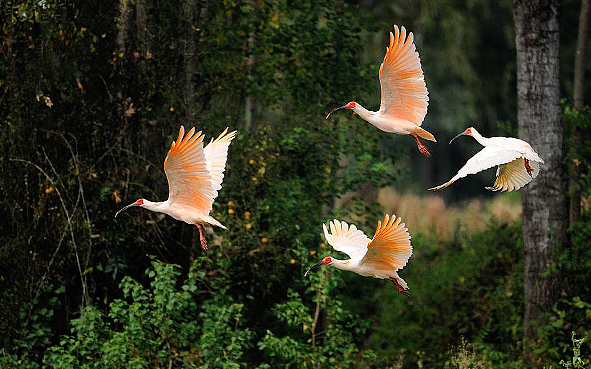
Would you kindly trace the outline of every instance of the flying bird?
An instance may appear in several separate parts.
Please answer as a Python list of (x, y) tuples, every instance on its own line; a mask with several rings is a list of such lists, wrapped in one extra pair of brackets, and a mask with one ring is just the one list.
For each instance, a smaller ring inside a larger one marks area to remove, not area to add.
[(544, 162), (528, 143), (520, 139), (503, 137), (494, 137), (488, 138), (481, 136), (475, 128), (470, 127), (453, 138), (449, 143), (450, 144), (457, 138), (463, 135), (468, 135), (474, 137), (484, 148), (467, 161), (465, 165), (459, 170), (457, 174), (444, 184), (428, 189), (431, 190), (440, 190), (452, 184), (457, 180), (470, 174), (474, 174), (491, 167), (498, 166), (496, 173), (496, 179), (492, 187), (485, 187), (486, 189), (494, 191), (511, 191), (519, 189), (528, 183), (538, 175), (540, 169), (539, 164)]
[(131, 207), (138, 206), (154, 211), (167, 214), (178, 220), (197, 225), (199, 231), (201, 244), (204, 250), (208, 250), (208, 245), (203, 233), (203, 224), (211, 224), (225, 229), (227, 228), (209, 214), (214, 200), (217, 196), (223, 180), (229, 145), (236, 135), (236, 131), (227, 133), (228, 127), (214, 140), (204, 147), (203, 143), (204, 137), (201, 131), (195, 133), (194, 127), (185, 135), (184, 127), (181, 125), (177, 141), (173, 141), (170, 149), (164, 161), (164, 170), (169, 184), (169, 196), (167, 200), (162, 202), (152, 202), (141, 198), (119, 210), (114, 216)]
[(406, 36), (406, 31), (404, 27), (399, 28), (395, 25), (393, 35), (390, 31), (390, 42), (379, 70), (379, 76), (381, 87), (381, 102), (379, 111), (375, 112), (366, 109), (358, 103), (353, 101), (330, 112), (326, 118), (336, 111), (344, 109), (351, 109), (362, 118), (383, 131), (393, 133), (412, 136), (416, 141), (419, 151), (427, 157), (431, 156), (427, 148), (420, 142), (419, 137), (436, 142), (435, 136), (420, 127), (427, 112), (428, 100), (428, 94), (421, 66), (419, 55), (415, 50), (412, 31)]
[(323, 265), (329, 265), (339, 269), (352, 271), (360, 275), (391, 280), (396, 288), (405, 296), (410, 296), (407, 283), (398, 275), (397, 270), (402, 269), (412, 254), (411, 237), (404, 223), (401, 223), (401, 218), (394, 215), (385, 214), (383, 222), (379, 221), (374, 236), (371, 240), (360, 230), (354, 225), (349, 225), (343, 221), (334, 220), (330, 222), (330, 234), (323, 223), (324, 235), (329, 244), (337, 251), (347, 254), (351, 259), (341, 260), (327, 256), (306, 271), (305, 276), (311, 271)]

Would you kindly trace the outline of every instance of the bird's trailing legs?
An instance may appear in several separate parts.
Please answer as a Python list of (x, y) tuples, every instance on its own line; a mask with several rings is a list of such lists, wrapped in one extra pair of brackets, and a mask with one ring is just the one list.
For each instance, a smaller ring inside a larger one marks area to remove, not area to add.
[(398, 281), (396, 278), (392, 278), (392, 276), (390, 279), (399, 292), (408, 297), (410, 297), (410, 292), (404, 288), (402, 286)]
[(208, 246), (207, 241), (204, 236), (203, 231), (203, 225), (196, 223), (196, 225), (198, 228), (200, 236), (200, 241), (202, 246), (204, 250), (208, 250)]
[(409, 134), (414, 138), (417, 144), (419, 151), (424, 155), (428, 157), (431, 157), (431, 155), (426, 146), (421, 143), (417, 135), (413, 133)]
[(533, 173), (533, 170), (529, 164), (529, 160), (528, 159), (524, 159), (524, 162), (525, 168), (528, 174), (533, 178), (532, 171)]

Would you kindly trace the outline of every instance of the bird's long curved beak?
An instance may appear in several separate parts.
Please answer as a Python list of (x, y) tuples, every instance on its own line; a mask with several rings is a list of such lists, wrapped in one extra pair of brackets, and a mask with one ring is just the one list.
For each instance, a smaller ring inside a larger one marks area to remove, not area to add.
[(450, 140), (448, 145), (451, 145), (452, 142), (459, 137), (465, 135), (465, 132), (461, 132), (461, 133), (457, 135), (453, 138)]
[(128, 205), (119, 210), (115, 215), (116, 218), (118, 214), (127, 209), (131, 207), (135, 206), (136, 202), (133, 203)]
[(323, 263), (322, 259), (321, 261), (311, 267), (305, 272), (304, 277), (306, 277), (310, 271), (316, 270), (317, 269), (324, 264)]
[(346, 105), (339, 107), (333, 110), (327, 115), (325, 119), (327, 120), (330, 116), (330, 115), (336, 111), (340, 110), (347, 109), (347, 105)]

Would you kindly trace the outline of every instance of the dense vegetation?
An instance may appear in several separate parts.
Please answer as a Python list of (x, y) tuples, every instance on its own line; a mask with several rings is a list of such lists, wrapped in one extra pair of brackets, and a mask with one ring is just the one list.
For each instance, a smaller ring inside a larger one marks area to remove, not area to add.
[[(414, 31), (431, 99), (425, 125), (442, 140), (472, 124), (485, 134), (516, 135), (511, 2), (450, 2), (442, 5), (437, 1), (369, 2), (357, 5), (341, 1), (212, 1), (60, 2), (32, 1), (2, 2), (3, 21), (0, 62), (1, 77), (0, 204), (5, 219), (0, 224), (0, 364), (4, 367), (346, 367), (447, 367), (468, 360), (475, 367), (516, 367), (522, 364), (523, 262), (521, 222), (488, 220), (483, 229), (472, 233), (458, 226), (451, 237), (411, 229), (415, 253), (401, 274), (410, 285), (412, 298), (404, 298), (388, 283), (326, 268), (302, 279), (305, 269), (330, 252), (321, 234), (321, 224), (335, 217), (355, 222), (370, 236), (383, 211), (376, 201), (375, 190), (386, 185), (421, 191), (452, 173), (475, 146), (432, 145), (432, 161), (419, 156), (411, 139), (386, 135), (344, 112), (325, 122), (326, 110), (355, 98), (372, 109), (378, 106), (377, 70), (392, 22)], [(228, 126), (240, 132), (230, 147), (226, 176), (212, 214), (229, 228), (207, 231), (212, 249), (201, 251), (196, 228), (149, 211), (131, 211), (113, 220), (115, 211), (139, 197), (164, 201), (168, 190), (161, 164), (181, 125), (199, 127), (211, 138)], [(558, 367), (560, 360), (572, 358), (574, 340), (591, 337), (591, 217), (588, 201), (591, 195), (590, 114), (574, 110), (565, 99), (563, 111), (566, 131), (579, 126), (583, 143), (574, 150), (581, 174), (583, 221), (571, 225), (569, 246), (560, 257), (561, 297), (536, 349), (543, 364)], [(482, 194), (482, 183), (491, 181), (489, 172), (451, 187), (449, 199), (462, 200)], [(564, 64), (572, 63), (572, 40), (564, 42)], [(586, 366), (591, 358), (586, 341), (579, 352)], [(572, 88), (566, 66), (563, 93), (568, 97)], [(467, 359), (455, 353), (455, 346), (475, 352)], [(576, 19), (577, 11), (565, 7), (564, 20)], [(346, 205), (334, 205), (346, 196)]]

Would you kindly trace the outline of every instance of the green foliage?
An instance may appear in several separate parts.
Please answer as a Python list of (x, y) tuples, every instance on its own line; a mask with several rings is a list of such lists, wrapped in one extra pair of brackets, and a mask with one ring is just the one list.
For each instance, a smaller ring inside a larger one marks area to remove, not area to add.
[(249, 347), (252, 333), (248, 328), (242, 328), (242, 304), (232, 303), (231, 299), (225, 296), (223, 290), (199, 306), (195, 299), (199, 279), (198, 263), (194, 264), (189, 273), (189, 277), (177, 291), (176, 284), (180, 273), (177, 266), (154, 261), (146, 273), (151, 280), (149, 290), (127, 276), (123, 279), (120, 286), (123, 290), (125, 299), (112, 301), (106, 314), (94, 307), (87, 307), (79, 318), (72, 320), (72, 334), (61, 337), (59, 346), (52, 346), (44, 359), (45, 364), (54, 367), (85, 367), (142, 368), (156, 365), (160, 367), (175, 365), (186, 367), (242, 367), (242, 352)]
[[(271, 367), (290, 366), (301, 368), (332, 366), (341, 367), (348, 367), (370, 363), (377, 357), (370, 351), (362, 351), (356, 347), (351, 329), (358, 333), (364, 333), (365, 329), (349, 314), (342, 308), (342, 302), (327, 295), (326, 287), (321, 287), (331, 283), (322, 281), (331, 273), (319, 273), (321, 278), (320, 282), (315, 277), (316, 283), (320, 283), (316, 297), (316, 308), (313, 313), (310, 308), (306, 306), (297, 292), (291, 290), (287, 293), (289, 300), (285, 303), (277, 304), (274, 309), (274, 313), (280, 321), (286, 324), (290, 334), (280, 338), (273, 332), (268, 330), (265, 336), (258, 344), (259, 348), (265, 352), (270, 358)], [(320, 324), (324, 320), (324, 326)]]
[[(63, 286), (54, 290), (49, 285), (45, 285), (37, 297), (37, 303), (43, 302), (43, 307), (39, 307), (34, 303), (24, 306), (20, 313), (20, 325), (15, 328), (16, 332), (15, 337), (12, 341), (8, 342), (5, 337), (5, 343), (3, 348), (0, 348), (0, 367), (5, 368), (39, 368), (39, 363), (47, 346), (50, 345), (52, 336), (50, 325), (55, 313), (60, 307), (60, 302), (58, 297), (64, 293)], [(48, 294), (52, 296), (47, 298)]]
[(378, 352), (382, 365), (393, 362), (404, 348), (405, 368), (419, 364), (430, 367), (442, 367), (448, 359), (450, 347), (460, 345), (460, 335), (470, 342), (484, 361), (491, 363), (495, 367), (513, 367), (521, 354), (522, 320), (522, 299), (521, 228), (519, 224), (502, 225), (491, 223), (486, 231), (467, 237), (460, 235), (450, 244), (438, 242), (434, 235), (413, 234), (414, 254), (408, 266), (402, 271), (411, 288), (411, 299), (402, 299), (397, 292), (388, 286), (384, 286), (376, 291), (377, 297), (365, 303), (378, 305), (369, 339), (373, 347), (381, 347)]
[(586, 341), (587, 338), (577, 339), (574, 331), (573, 330), (572, 335), (573, 355), (571, 360), (566, 361), (562, 360), (560, 362), (561, 365), (566, 368), (578, 368), (583, 369), (585, 366), (585, 362), (581, 359), (580, 354), (581, 345)]
[(589, 106), (582, 110), (576, 110), (566, 99), (562, 99), (562, 108), (563, 120), (565, 127), (565, 133), (567, 148), (569, 148), (569, 154), (566, 159), (575, 164), (580, 175), (578, 181), (570, 184), (569, 191), (580, 191), (583, 201), (586, 205), (581, 208), (582, 213), (587, 212), (586, 216), (590, 216), (589, 198), (591, 197), (591, 148), (588, 144), (591, 140), (591, 111)]
[[(452, 130), (479, 122), (489, 129), (514, 117), (512, 47), (511, 25), (497, 18), (510, 19), (510, 3), (413, 1), (378, 4), (369, 12), (351, 3), (334, 0), (200, 1), (188, 20), (183, 3), (177, 0), (116, 2), (58, 2), (28, 0), (1, 4), (0, 103), (0, 209), (6, 217), (0, 224), (0, 296), (1, 366), (6, 367), (275, 367), (279, 366), (320, 367), (445, 365), (461, 333), (487, 361), (505, 367), (519, 366), (521, 327), (521, 261), (519, 224), (491, 224), (487, 231), (467, 238), (460, 230), (455, 242), (439, 244), (433, 235), (412, 234), (415, 254), (403, 272), (414, 297), (404, 299), (387, 283), (327, 269), (302, 279), (303, 271), (328, 253), (319, 225), (334, 216), (356, 223), (370, 235), (383, 209), (365, 199), (366, 190), (392, 184), (408, 166), (401, 160), (408, 145), (344, 112), (324, 121), (326, 111), (353, 99), (378, 107), (377, 70), (393, 18), (414, 32), (431, 97), (425, 126)], [(211, 214), (229, 227), (206, 234), (213, 248), (203, 255), (193, 226), (138, 209), (113, 220), (114, 211), (139, 197), (162, 201), (168, 189), (161, 163), (181, 124), (201, 128), (209, 139), (228, 126), (240, 131), (230, 147), (226, 177)], [(561, 256), (561, 267), (567, 277), (565, 299), (558, 305), (539, 352), (554, 363), (571, 348), (566, 333), (575, 329), (588, 338), (590, 222), (586, 221), (571, 229), (572, 247)], [(588, 197), (591, 184), (587, 147), (580, 148), (581, 190)], [(589, 121), (566, 108), (566, 126), (580, 125), (586, 135)], [(354, 198), (341, 209), (334, 209), (335, 200), (346, 195)], [(246, 99), (256, 106), (247, 125)], [(372, 37), (379, 41), (378, 50), (369, 50)], [(421, 164), (422, 170), (431, 171), (442, 166)], [(587, 361), (584, 346), (580, 358)]]

